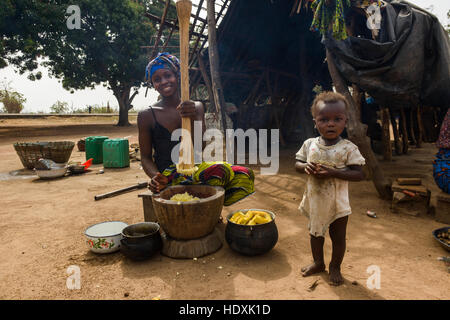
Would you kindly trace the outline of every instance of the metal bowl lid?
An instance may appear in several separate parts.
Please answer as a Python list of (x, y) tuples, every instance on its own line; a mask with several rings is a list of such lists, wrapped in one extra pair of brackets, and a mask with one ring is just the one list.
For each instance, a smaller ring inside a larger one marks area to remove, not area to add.
[(92, 225), (85, 230), (85, 235), (91, 237), (107, 237), (116, 236), (121, 234), (123, 229), (129, 225), (125, 223), (120, 221), (106, 221), (108, 222), (103, 222)]

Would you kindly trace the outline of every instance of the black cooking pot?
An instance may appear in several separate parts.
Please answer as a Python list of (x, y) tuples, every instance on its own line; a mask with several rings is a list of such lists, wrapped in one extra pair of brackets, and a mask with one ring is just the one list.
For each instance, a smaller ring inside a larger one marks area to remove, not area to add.
[(157, 252), (161, 250), (162, 246), (162, 240), (159, 232), (160, 228), (159, 223), (149, 222), (144, 222), (127, 226), (122, 232), (123, 238), (121, 241), (121, 251), (124, 255), (133, 260), (144, 260), (149, 258)]
[(275, 222), (275, 215), (271, 211), (260, 209), (245, 209), (240, 211), (245, 214), (247, 211), (252, 210), (264, 211), (270, 214), (272, 218), (272, 221), (263, 224), (251, 225), (241, 225), (234, 223), (229, 220), (235, 212), (231, 213), (227, 216), (227, 223), (225, 231), (225, 239), (231, 249), (242, 254), (250, 256), (260, 255), (269, 251), (274, 247), (278, 239), (278, 231)]

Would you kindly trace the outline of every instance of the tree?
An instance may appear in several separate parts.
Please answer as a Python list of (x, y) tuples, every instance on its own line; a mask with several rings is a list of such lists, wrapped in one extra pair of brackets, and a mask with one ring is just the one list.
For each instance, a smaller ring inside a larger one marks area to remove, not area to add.
[(13, 113), (19, 113), (23, 110), (24, 106), (23, 105), (26, 101), (22, 94), (19, 93), (10, 88), (9, 85), (4, 85), (4, 89), (0, 90), (0, 101), (3, 105), (3, 107), (2, 112)]
[(52, 113), (60, 114), (69, 113), (70, 110), (69, 105), (67, 102), (63, 102), (58, 100), (50, 107)]
[[(152, 22), (145, 17), (146, 10), (162, 11), (163, 1), (154, 1), (110, 0), (106, 1), (90, 0), (78, 0), (76, 3), (80, 10), (80, 28), (70, 29), (71, 23), (77, 18), (76, 13), (65, 11), (73, 2), (66, 0), (45, 2), (29, 0), (0, 0), (1, 11), (0, 16), (0, 68), (8, 62), (18, 67), (21, 73), (37, 69), (37, 58), (43, 56), (49, 58), (43, 64), (48, 67), (52, 75), (62, 79), (62, 86), (68, 90), (77, 90), (87, 88), (92, 88), (101, 83), (112, 91), (119, 104), (119, 126), (129, 125), (128, 112), (132, 107), (132, 102), (144, 80), (144, 69), (149, 60), (141, 47), (149, 43), (155, 31)], [(39, 74), (30, 73), (30, 79), (39, 78)]]
[[(450, 36), (450, 26), (449, 20), (448, 22), (446, 28), (446, 29)], [(449, 19), (450, 21), (450, 9), (447, 13), (447, 15), (448, 21)]]

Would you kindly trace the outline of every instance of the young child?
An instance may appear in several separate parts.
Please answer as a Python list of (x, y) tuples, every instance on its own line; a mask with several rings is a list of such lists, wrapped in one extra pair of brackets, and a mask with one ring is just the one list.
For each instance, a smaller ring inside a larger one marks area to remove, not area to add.
[(338, 93), (330, 92), (324, 92), (316, 96), (311, 108), (313, 119), (320, 136), (306, 140), (296, 155), (296, 170), (309, 175), (303, 197), (299, 207), (300, 211), (309, 218), (310, 243), (314, 263), (301, 269), (303, 276), (307, 276), (325, 271), (325, 266), (323, 253), (324, 237), (328, 228), (332, 243), (332, 257), (329, 266), (330, 284), (335, 285), (343, 284), (343, 278), (340, 271), (340, 267), (346, 250), (346, 229), (348, 217), (351, 213), (348, 194), (348, 181), (359, 181), (365, 178), (361, 167), (366, 163), (356, 145), (349, 141), (340, 137), (347, 123), (347, 117), (346, 112), (347, 102), (344, 96)]

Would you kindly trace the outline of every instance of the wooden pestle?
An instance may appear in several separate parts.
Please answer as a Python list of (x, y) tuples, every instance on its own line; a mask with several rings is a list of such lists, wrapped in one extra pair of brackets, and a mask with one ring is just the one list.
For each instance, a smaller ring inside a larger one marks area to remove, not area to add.
[[(191, 0), (179, 0), (176, 4), (178, 19), (179, 23), (180, 41), (181, 91), (181, 100), (185, 101), (189, 100), (189, 72), (188, 68), (189, 56), (189, 23), (192, 6)], [(187, 117), (182, 117), (182, 132), (179, 158), (179, 162), (177, 165), (177, 171), (182, 174), (191, 175), (198, 169), (194, 166), (194, 154), (192, 142), (192, 136), (191, 119)]]

